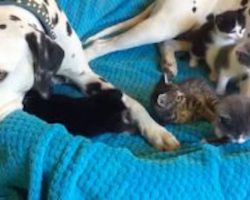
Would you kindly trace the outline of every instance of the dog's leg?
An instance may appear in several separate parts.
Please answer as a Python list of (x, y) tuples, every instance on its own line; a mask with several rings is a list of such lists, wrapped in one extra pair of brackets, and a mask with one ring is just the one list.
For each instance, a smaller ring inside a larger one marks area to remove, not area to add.
[(84, 43), (87, 44), (93, 42), (93, 41), (104, 37), (115, 33), (127, 30), (131, 28), (142, 21), (149, 16), (152, 10), (154, 4), (152, 4), (146, 8), (143, 12), (128, 20), (117, 24), (113, 26), (109, 27), (98, 33), (88, 38)]
[[(96, 40), (86, 49), (87, 59), (90, 60), (95, 59), (95, 58), (115, 51), (122, 50), (143, 45), (162, 42), (173, 38), (179, 34), (193, 27), (196, 23), (196, 17), (189, 8), (189, 4), (187, 2), (188, 6), (184, 4), (181, 8), (181, 12), (175, 9), (169, 9), (169, 5), (155, 6), (151, 16), (135, 26), (126, 32), (112, 38)], [(173, 20), (175, 21), (173, 24)], [(185, 21), (182, 20), (185, 19)]]
[[(135, 100), (125, 94), (123, 94), (122, 100), (127, 107), (130, 112), (132, 120), (138, 127), (142, 136), (146, 138), (148, 142), (158, 149), (163, 150), (171, 150), (175, 149), (179, 147), (179, 143), (175, 137), (169, 132), (164, 128), (155, 122), (150, 116), (143, 106)], [(80, 87), (89, 94), (94, 94), (102, 90), (109, 88), (114, 88), (110, 83), (106, 82), (96, 74), (92, 73), (83, 74), (81, 75), (79, 73), (71, 77), (70, 78)]]
[[(67, 77), (79, 86), (80, 90), (81, 89), (90, 95), (109, 88), (114, 88), (113, 85), (106, 81), (91, 70), (83, 53), (81, 46), (81, 42), (74, 31), (74, 30), (67, 26), (68, 22), (64, 14), (60, 17), (61, 22), (64, 17), (65, 21), (58, 25), (57, 30), (58, 36), (56, 40), (63, 48), (65, 52), (65, 57), (63, 61), (62, 66), (57, 74)], [(149, 115), (143, 106), (133, 99), (124, 94), (122, 100), (127, 107), (130, 111), (132, 120), (136, 123), (142, 135), (155, 147), (162, 150), (170, 150), (175, 149), (179, 147), (179, 143), (174, 136), (163, 127), (156, 123)], [(66, 29), (68, 31), (63, 32), (62, 29)]]
[(183, 41), (173, 40), (169, 40), (171, 41), (164, 41), (166, 42), (159, 43), (159, 47), (161, 56), (162, 63), (161, 61), (161, 67), (164, 73), (166, 84), (168, 81), (169, 77), (176, 76), (178, 72), (177, 63), (175, 57), (175, 52), (182, 51), (189, 51), (191, 46), (189, 42)]

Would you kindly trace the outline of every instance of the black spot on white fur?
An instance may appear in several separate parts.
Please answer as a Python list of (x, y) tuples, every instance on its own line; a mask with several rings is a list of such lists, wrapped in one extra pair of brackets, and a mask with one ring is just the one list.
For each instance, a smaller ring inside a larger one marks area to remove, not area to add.
[(19, 21), (22, 20), (18, 17), (14, 15), (10, 15), (10, 20), (15, 21)]
[(52, 22), (54, 25), (58, 24), (59, 20), (58, 14), (56, 13), (54, 19), (53, 17)]
[(72, 33), (72, 30), (70, 25), (67, 21), (66, 25), (66, 29), (69, 37)]
[(245, 6), (248, 2), (248, 0), (242, 0), (241, 3), (242, 6)]
[(193, 0), (193, 4), (192, 11), (194, 13), (197, 11), (196, 0)]
[(31, 24), (29, 23), (28, 25), (33, 28), (36, 29), (37, 29), (37, 25), (35, 24)]
[(25, 37), (31, 52), (32, 52), (34, 65), (35, 81), (35, 83), (34, 88), (38, 90), (43, 97), (48, 97), (50, 93), (52, 79), (60, 67), (64, 57), (64, 52), (62, 48), (56, 43), (49, 38), (44, 34), (39, 35), (40, 39), (38, 39), (36, 34), (34, 33), (30, 33), (25, 36)]
[(97, 82), (93, 82), (95, 83), (91, 83), (87, 85), (86, 91), (88, 95), (92, 95), (97, 93), (101, 91), (101, 84)]
[(0, 24), (0, 29), (6, 29), (7, 27), (7, 25), (5, 24)]

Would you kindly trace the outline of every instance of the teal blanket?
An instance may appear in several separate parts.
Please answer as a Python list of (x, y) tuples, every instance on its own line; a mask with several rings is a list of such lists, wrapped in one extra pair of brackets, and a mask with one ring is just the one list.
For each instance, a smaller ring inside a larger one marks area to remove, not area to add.
[[(213, 135), (213, 128), (207, 122), (200, 122), (184, 125), (167, 125), (166, 128), (173, 132), (182, 143), (182, 147), (174, 152), (159, 152), (146, 143), (140, 135), (120, 134), (115, 135), (106, 133), (91, 140), (81, 137), (72, 137), (63, 126), (58, 124), (52, 125), (46, 123), (41, 120), (22, 111), (18, 111), (8, 116), (0, 125), (0, 199), (24, 199), (28, 196), (31, 200), (42, 199), (63, 199), (67, 200), (88, 199), (99, 200), (110, 199), (226, 199), (250, 199), (250, 141), (242, 145), (232, 144), (214, 146), (200, 143), (201, 137), (208, 137)], [(112, 83), (143, 103), (150, 110), (150, 96), (161, 74), (159, 68), (159, 54), (154, 44), (145, 46), (105, 56), (90, 63), (93, 70), (102, 75)], [(135, 0), (131, 1), (123, 0), (60, 0), (61, 4), (80, 37), (84, 39), (103, 28), (132, 16), (142, 10), (151, 2), (144, 0)], [(176, 80), (182, 80), (188, 77), (194, 77), (207, 76), (204, 67), (195, 70), (188, 68), (186, 62), (180, 58), (178, 62), (180, 73)], [(69, 87), (58, 87), (57, 92), (70, 93), (75, 92)]]

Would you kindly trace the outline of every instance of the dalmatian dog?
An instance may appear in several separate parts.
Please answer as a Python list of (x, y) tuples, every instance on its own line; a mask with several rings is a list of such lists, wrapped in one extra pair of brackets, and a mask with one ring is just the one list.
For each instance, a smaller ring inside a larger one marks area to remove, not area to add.
[[(106, 89), (114, 88), (114, 86), (92, 71), (89, 65), (86, 53), (82, 48), (82, 43), (71, 26), (64, 12), (60, 9), (55, 0), (2, 0), (0, 3), (0, 94), (0, 120), (4, 119), (6, 116), (15, 110), (23, 108), (23, 99), (28, 90), (35, 88), (45, 99), (49, 94), (51, 81), (54, 75), (63, 76), (77, 85), (81, 90), (89, 95), (95, 94)], [(142, 105), (135, 100), (123, 93), (121, 100), (126, 106), (130, 113), (132, 119), (145, 139), (156, 148), (162, 150), (172, 150), (178, 148), (180, 144), (176, 138), (168, 131), (153, 120)]]
[[(147, 7), (143, 12), (128, 20), (107, 28), (89, 38), (85, 42), (87, 47), (86, 52), (89, 61), (103, 55), (120, 50), (124, 50), (130, 48), (153, 43), (159, 43), (161, 55), (163, 60), (162, 65), (163, 71), (167, 74), (177, 75), (177, 66), (174, 54), (175, 51), (188, 49), (191, 47), (186, 43), (176, 43), (170, 40), (188, 31), (198, 28), (206, 22), (209, 16), (219, 14), (229, 10), (235, 10), (247, 6), (249, 0), (186, 0), (181, 2), (174, 0), (155, 0), (152, 4)], [(122, 32), (122, 34), (115, 35), (116, 31), (118, 33)], [(112, 34), (116, 36), (110, 37), (106, 37)], [(165, 76), (167, 82), (168, 77)]]

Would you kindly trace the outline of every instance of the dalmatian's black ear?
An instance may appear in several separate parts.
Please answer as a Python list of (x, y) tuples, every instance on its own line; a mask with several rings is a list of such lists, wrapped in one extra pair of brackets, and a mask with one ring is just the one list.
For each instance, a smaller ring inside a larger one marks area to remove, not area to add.
[(59, 69), (62, 63), (64, 56), (64, 50), (55, 42), (49, 38), (49, 37), (42, 33), (37, 34), (35, 33), (30, 33), (26, 35), (26, 40), (33, 56), (34, 68), (34, 89), (35, 89), (39, 92), (42, 97), (47, 98), (50, 94), (51, 86), (53, 77)]

